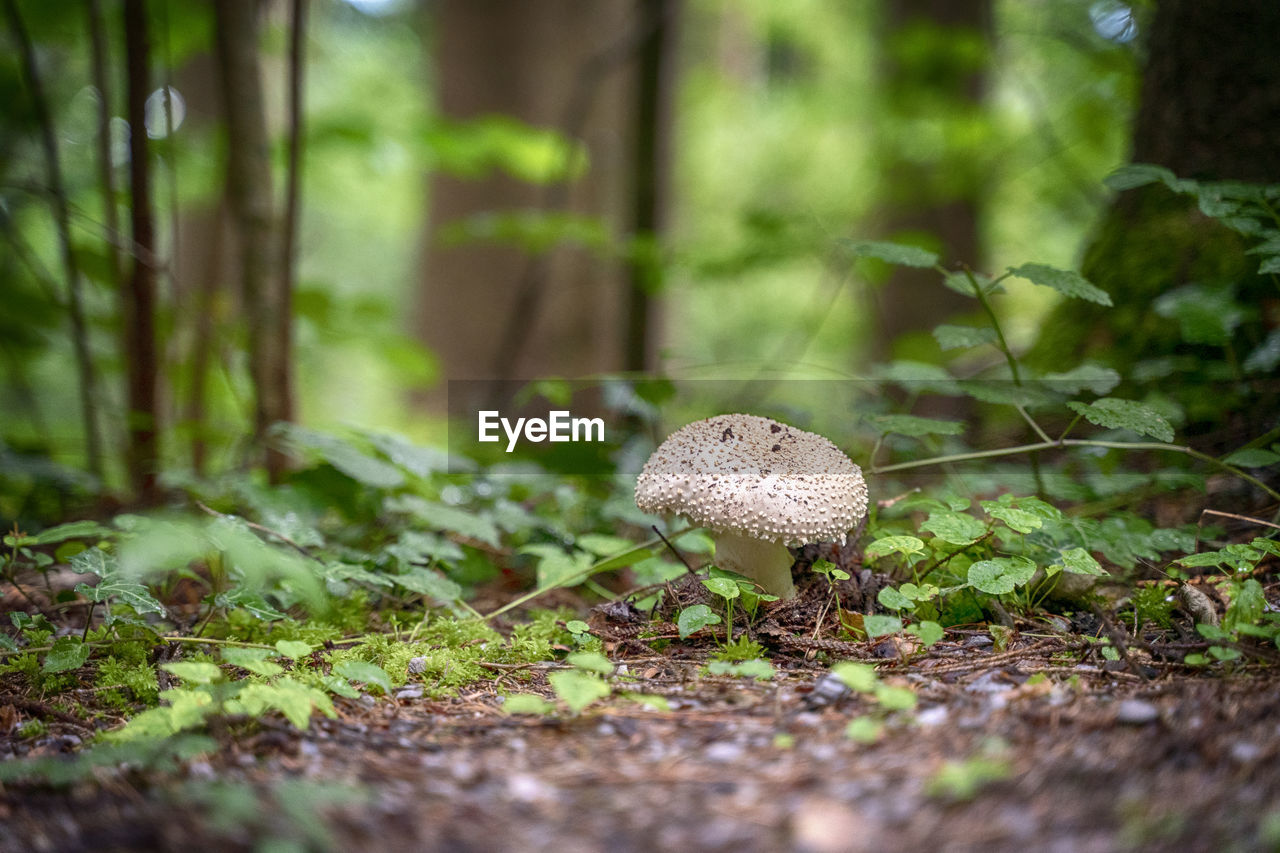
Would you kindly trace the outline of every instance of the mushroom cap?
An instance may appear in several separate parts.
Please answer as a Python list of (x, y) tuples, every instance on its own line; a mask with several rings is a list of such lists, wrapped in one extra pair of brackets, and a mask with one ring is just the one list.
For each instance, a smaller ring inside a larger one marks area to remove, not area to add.
[(860, 468), (827, 438), (763, 417), (745, 414), (728, 414), (693, 422), (672, 433), (651, 455), (638, 478), (635, 493), (637, 507), (648, 513), (681, 515), (715, 532), (729, 532), (790, 546), (813, 542), (841, 540), (866, 514), (868, 494)]

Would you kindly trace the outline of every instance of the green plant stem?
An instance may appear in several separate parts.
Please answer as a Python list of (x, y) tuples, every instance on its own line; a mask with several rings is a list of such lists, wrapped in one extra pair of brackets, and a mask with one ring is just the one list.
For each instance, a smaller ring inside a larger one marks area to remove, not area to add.
[[(264, 644), (213, 638), (194, 637), (175, 635), (161, 635), (156, 638), (158, 642), (170, 642), (197, 645), (202, 645), (206, 644), (274, 650), (274, 646)], [(0, 656), (41, 653), (51, 651), (53, 646), (46, 646), (17, 649), (0, 649)], [(83, 644), (93, 648), (108, 648), (114, 646), (116, 642), (93, 642)]]
[[(524, 604), (544, 594), (552, 589), (571, 585), (591, 576), (601, 566), (621, 555), (637, 549), (653, 547), (664, 541), (663, 537), (660, 535), (612, 555), (602, 558), (586, 568), (566, 578), (552, 586), (537, 588), (526, 594), (515, 599), (483, 616), (483, 621), (488, 621), (500, 615)], [(671, 533), (670, 539), (675, 539), (694, 529), (691, 525)]]
[(1127, 442), (1084, 439), (1059, 439), (1004, 448), (955, 454), (873, 468), (871, 473), (878, 474), (961, 461), (1014, 455), (1064, 447), (1092, 447), (1135, 451), (1142, 450), (1177, 452), (1210, 464), (1239, 478), (1262, 490), (1276, 500), (1280, 500), (1280, 493), (1263, 482), (1238, 468), (1210, 455), (1186, 446), (1160, 442)]

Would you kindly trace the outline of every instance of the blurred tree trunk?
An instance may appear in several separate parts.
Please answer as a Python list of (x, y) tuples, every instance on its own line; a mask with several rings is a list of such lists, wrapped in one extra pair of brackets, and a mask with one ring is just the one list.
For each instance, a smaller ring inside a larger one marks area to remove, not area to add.
[(640, 30), (634, 123), (634, 143), (631, 225), (637, 249), (631, 260), (627, 302), (624, 318), (626, 332), (622, 366), (628, 371), (641, 372), (655, 367), (654, 343), (656, 339), (657, 311), (654, 296), (662, 287), (662, 270), (658, 250), (665, 231), (668, 213), (670, 145), (679, 0), (636, 0)]
[(67, 287), (67, 303), (72, 345), (78, 374), (79, 393), (88, 469), (100, 482), (103, 478), (104, 470), (99, 428), (98, 386), (95, 367), (90, 350), (89, 334), (85, 319), (82, 276), (73, 250), (69, 209), (58, 146), (58, 139), (36, 58), (36, 51), (15, 0), (6, 0), (4, 8), (22, 57), (23, 73), (39, 128), (45, 162), (48, 194), (53, 211), (55, 229)]
[[(981, 268), (982, 254), (978, 229), (983, 176), (975, 167), (982, 161), (977, 152), (953, 148), (947, 133), (948, 116), (969, 120), (981, 111), (993, 37), (991, 0), (892, 0), (886, 4), (884, 107), (894, 127), (906, 127), (909, 135), (923, 123), (943, 141), (931, 156), (903, 150), (916, 141), (899, 137), (881, 140), (886, 202), (880, 228), (887, 237), (925, 237), (940, 253), (944, 264)], [(972, 300), (939, 285), (936, 271), (898, 267), (880, 291), (873, 356), (890, 358), (892, 343), (906, 332), (928, 333), (934, 326), (955, 314), (975, 310)]]
[[(597, 217), (613, 235), (660, 231), (662, 194), (638, 201), (634, 184), (658, 185), (666, 150), (665, 55), (652, 59), (664, 46), (673, 0), (646, 0), (638, 6), (587, 0), (442, 0), (434, 6), (439, 114), (454, 122), (502, 114), (532, 125), (554, 129), (585, 146), (590, 164), (586, 175), (541, 187), (498, 173), (466, 179), (437, 172), (432, 177), (417, 325), (420, 336), (440, 357), (445, 378), (522, 378), (556, 374), (569, 376), (616, 370), (645, 359), (653, 328), (645, 283), (629, 276), (624, 264), (576, 246), (559, 246), (537, 258), (512, 245), (484, 241), (444, 246), (437, 237), (441, 229), (484, 213), (532, 210)], [(637, 102), (649, 104), (652, 124), (642, 128), (633, 123)], [(637, 90), (638, 55), (654, 88)], [(636, 148), (642, 149), (646, 164), (636, 163)]]
[[(1160, 0), (1146, 35), (1146, 58), (1132, 141), (1132, 161), (1164, 166), (1184, 178), (1280, 183), (1280, 62), (1275, 58), (1275, 36), (1280, 30), (1280, 4), (1266, 0), (1221, 0), (1212, 4), (1189, 0)], [(1171, 289), (1193, 282), (1235, 289), (1236, 298), (1259, 305), (1260, 323), (1274, 325), (1280, 316), (1273, 283), (1256, 274), (1257, 260), (1242, 253), (1246, 246), (1238, 235), (1199, 213), (1194, 199), (1174, 194), (1159, 184), (1120, 192), (1104, 215), (1083, 259), (1082, 273), (1111, 294), (1115, 307), (1106, 310), (1078, 300), (1066, 301), (1051, 314), (1031, 355), (1033, 363), (1061, 367), (1087, 355), (1126, 371), (1138, 359), (1190, 352), (1177, 336), (1177, 325), (1151, 311), (1152, 300)], [(1259, 334), (1255, 325), (1237, 330), (1239, 340)]]
[(159, 368), (155, 326), (156, 278), (156, 249), (145, 106), (151, 90), (150, 69), (151, 49), (146, 0), (125, 0), (123, 8), (126, 57), (127, 118), (130, 129), (130, 163), (132, 267), (121, 301), (124, 330), (125, 369), (128, 379), (126, 468), (135, 497), (144, 503), (154, 503), (157, 498), (159, 416), (158, 399)]
[(254, 437), (257, 447), (266, 449), (267, 474), (277, 482), (287, 466), (287, 455), (269, 445), (268, 430), (274, 422), (293, 420), (293, 403), (290, 352), (291, 330), (291, 300), (285, 277), (281, 273), (278, 226), (273, 205), (270, 154), (260, 61), (259, 8), (258, 0), (220, 0), (215, 5), (216, 43), (228, 136), (227, 196), (239, 252), (243, 315), (247, 324), (250, 371), (254, 392)]

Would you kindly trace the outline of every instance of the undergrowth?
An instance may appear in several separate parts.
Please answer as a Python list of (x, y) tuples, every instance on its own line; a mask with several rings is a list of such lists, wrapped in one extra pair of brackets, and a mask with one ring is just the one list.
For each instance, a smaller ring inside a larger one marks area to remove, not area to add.
[[(209, 733), (274, 715), (301, 729), (361, 694), (444, 698), (501, 673), (508, 713), (582, 714), (604, 701), (665, 702), (632, 691), (579, 611), (528, 611), (552, 589), (575, 587), (583, 604), (625, 597), (647, 611), (699, 555), (714, 561), (705, 536), (660, 525), (634, 508), (625, 464), (616, 477), (580, 477), (536, 469), (516, 478), (477, 464), (469, 466), (395, 436), (363, 431), (337, 437), (283, 424), (276, 435), (303, 462), (281, 486), (268, 488), (251, 476), (176, 483), (169, 509), (9, 531), (0, 554), (0, 588), (12, 608), (0, 637), (0, 689), (33, 700), (16, 738), (37, 741), (55, 720), (37, 709), (49, 707), (102, 730), (76, 756), (0, 762), (0, 780), (72, 781), (105, 766), (166, 767), (214, 747)], [(1040, 376), (1026, 369), (1006, 340), (998, 310), (1000, 297), (1017, 279), (1106, 306), (1109, 296), (1073, 272), (1028, 263), (993, 277), (946, 268), (931, 251), (894, 243), (862, 242), (847, 246), (853, 258), (937, 270), (942, 285), (970, 296), (983, 323), (934, 330), (945, 364), (892, 362), (876, 372), (878, 400), (838, 442), (864, 462), (876, 497), (856, 565), (892, 580), (861, 608), (846, 606), (837, 593), (852, 573), (822, 559), (812, 566), (827, 582), (844, 643), (898, 636), (907, 663), (944, 640), (955, 625), (987, 625), (998, 648), (1022, 625), (1070, 627), (1072, 618), (1105, 608), (1132, 637), (1186, 623), (1196, 634), (1179, 664), (1208, 671), (1280, 660), (1280, 618), (1269, 592), (1279, 551), (1274, 520), (1218, 511), (1254, 529), (1243, 537), (1189, 516), (1159, 527), (1143, 511), (1215, 479), (1240, 485), (1224, 492), (1261, 505), (1279, 499), (1280, 431), (1247, 437), (1225, 453), (1208, 453), (1177, 433), (1187, 422), (1184, 403), (1105, 367), (1085, 363)], [(707, 600), (679, 608), (671, 641), (709, 646), (705, 677), (770, 680), (779, 666), (753, 628), (774, 603), (748, 580), (713, 568), (702, 578)], [(1280, 275), (1275, 189), (1170, 183), (1201, 198), (1203, 209), (1254, 238), (1263, 274)], [(881, 681), (869, 666), (845, 663), (834, 670), (850, 690), (869, 696), (876, 710), (851, 721), (849, 737), (874, 740), (893, 713), (909, 711), (915, 697)], [(1274, 333), (1249, 353), (1222, 346), (1221, 362), (1232, 370), (1232, 405), (1251, 405), (1280, 361), (1280, 338)], [(999, 445), (969, 446), (965, 422), (914, 414), (912, 406), (926, 399), (961, 400), (1000, 436), (1025, 436)], [(910, 470), (954, 471), (963, 464), (973, 475), (918, 488), (895, 478)], [(1156, 170), (1130, 169), (1117, 181), (1174, 180)], [(1214, 320), (1169, 310), (1203, 344), (1194, 324)], [(1117, 656), (1111, 637), (1094, 627), (1105, 658)], [(656, 425), (657, 405), (636, 411)], [(1012, 472), (1000, 460), (1023, 459)]]

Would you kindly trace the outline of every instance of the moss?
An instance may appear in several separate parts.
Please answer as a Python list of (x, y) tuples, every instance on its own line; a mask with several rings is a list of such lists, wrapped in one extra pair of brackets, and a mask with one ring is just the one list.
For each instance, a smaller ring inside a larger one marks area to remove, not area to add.
[[(98, 662), (95, 683), (98, 687), (123, 687), (132, 692), (132, 699), (154, 706), (159, 700), (159, 685), (155, 669), (143, 661), (132, 661), (111, 655), (105, 660)], [(130, 697), (121, 690), (104, 690), (100, 695), (102, 703), (121, 709), (128, 707)]]

